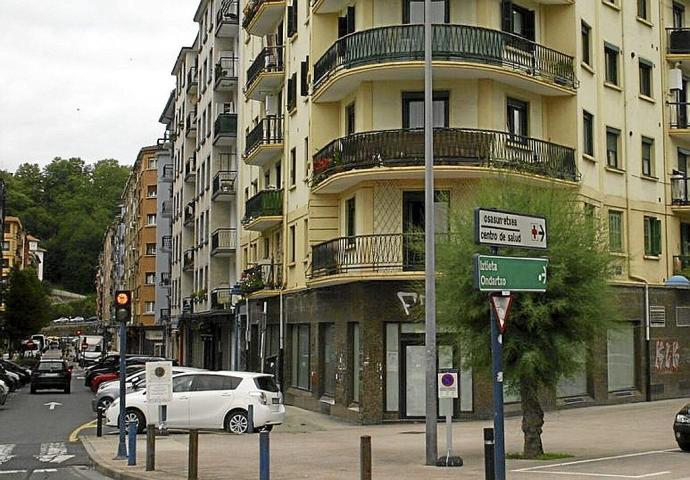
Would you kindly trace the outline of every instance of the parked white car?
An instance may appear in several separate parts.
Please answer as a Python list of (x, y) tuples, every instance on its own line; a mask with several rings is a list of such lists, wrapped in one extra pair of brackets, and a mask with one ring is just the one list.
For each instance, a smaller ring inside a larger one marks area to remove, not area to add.
[[(283, 423), (285, 415), (282, 394), (277, 387), (272, 375), (246, 372), (221, 371), (217, 372), (197, 372), (174, 375), (172, 400), (167, 406), (167, 428), (224, 429), (231, 433), (240, 434), (247, 433), (249, 426), (249, 405), (253, 407), (253, 428), (270, 430), (275, 425)], [(158, 423), (158, 406), (148, 406), (146, 400), (146, 390), (126, 394), (126, 422), (138, 421), (138, 431), (143, 432), (146, 425)], [(112, 402), (106, 412), (106, 421), (108, 426), (117, 427), (120, 403), (119, 399)]]
[(4, 405), (6, 401), (7, 397), (9, 393), (9, 387), (5, 384), (3, 380), (0, 380), (0, 406)]

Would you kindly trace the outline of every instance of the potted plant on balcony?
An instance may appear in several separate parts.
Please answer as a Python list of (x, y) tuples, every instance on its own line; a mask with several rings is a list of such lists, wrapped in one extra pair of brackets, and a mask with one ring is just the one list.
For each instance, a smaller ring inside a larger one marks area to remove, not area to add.
[(262, 289), (263, 289), (265, 285), (261, 276), (260, 270), (256, 269), (250, 269), (243, 272), (240, 279), (240, 287), (243, 294), (246, 295)]

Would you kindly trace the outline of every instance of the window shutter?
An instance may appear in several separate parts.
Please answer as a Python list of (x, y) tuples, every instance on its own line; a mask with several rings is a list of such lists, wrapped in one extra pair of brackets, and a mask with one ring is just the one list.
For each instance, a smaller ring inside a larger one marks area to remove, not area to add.
[(301, 82), (301, 96), (309, 96), (308, 68), (309, 62), (309, 56), (307, 56), (305, 61), (301, 62), (300, 78)]
[(524, 25), (524, 37), (532, 41), (536, 40), (535, 39), (535, 12), (531, 10), (527, 10), (529, 11), (525, 11), (524, 20), (525, 24)]
[(653, 224), (654, 227), (653, 232), (653, 242), (654, 254), (658, 256), (662, 253), (661, 238), (661, 219), (654, 219)]
[(504, 0), (502, 3), (502, 30), (508, 32), (513, 32), (512, 9), (513, 11), (512, 5), (512, 1), (508, 0)]
[(355, 32), (355, 7), (348, 7), (347, 10), (347, 34)]

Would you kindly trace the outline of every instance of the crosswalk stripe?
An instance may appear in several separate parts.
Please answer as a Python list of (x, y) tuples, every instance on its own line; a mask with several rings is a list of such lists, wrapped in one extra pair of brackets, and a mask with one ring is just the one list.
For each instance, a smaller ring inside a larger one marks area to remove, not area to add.
[(14, 444), (2, 444), (0, 447), (0, 465), (4, 464), (16, 456), (11, 454), (12, 453), (16, 445)]
[(39, 455), (34, 455), (35, 458), (42, 462), (49, 463), (61, 463), (74, 457), (74, 455), (67, 455), (67, 448), (64, 442), (51, 442), (41, 444)]

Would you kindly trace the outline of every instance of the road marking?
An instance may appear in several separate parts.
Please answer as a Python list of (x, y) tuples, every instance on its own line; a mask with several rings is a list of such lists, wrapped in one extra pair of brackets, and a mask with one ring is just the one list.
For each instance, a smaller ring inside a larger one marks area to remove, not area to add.
[(0, 474), (14, 474), (23, 473), (27, 473), (27, 470), (0, 470)]
[(39, 455), (33, 456), (41, 462), (50, 463), (61, 463), (74, 457), (74, 455), (68, 455), (66, 446), (64, 442), (53, 442), (49, 443), (45, 443), (41, 444)]
[(77, 376), (76, 379), (79, 380), (83, 380), (86, 378), (83, 376)]
[(92, 420), (76, 428), (70, 433), (69, 437), (69, 441), (70, 443), (74, 443), (78, 441), (78, 436), (81, 431), (85, 429), (93, 428), (97, 427), (97, 420)]
[(52, 401), (54, 402), (45, 403), (44, 406), (48, 406), (49, 408), (49, 410), (54, 410), (56, 406), (62, 406), (62, 404), (58, 402)]
[(4, 444), (0, 446), (0, 465), (7, 462), (16, 456), (11, 454), (17, 444)]
[(658, 472), (647, 474), (631, 476), (631, 475), (614, 474), (594, 473), (577, 472), (559, 471), (538, 471), (526, 472), (522, 471), (521, 473), (531, 473), (553, 475), (561, 475), (578, 476), (602, 478), (638, 479), (649, 478), (672, 473), (671, 471)]
[(46, 469), (36, 469), (31, 473), (50, 473), (57, 472), (57, 469), (53, 468), (48, 468)]

